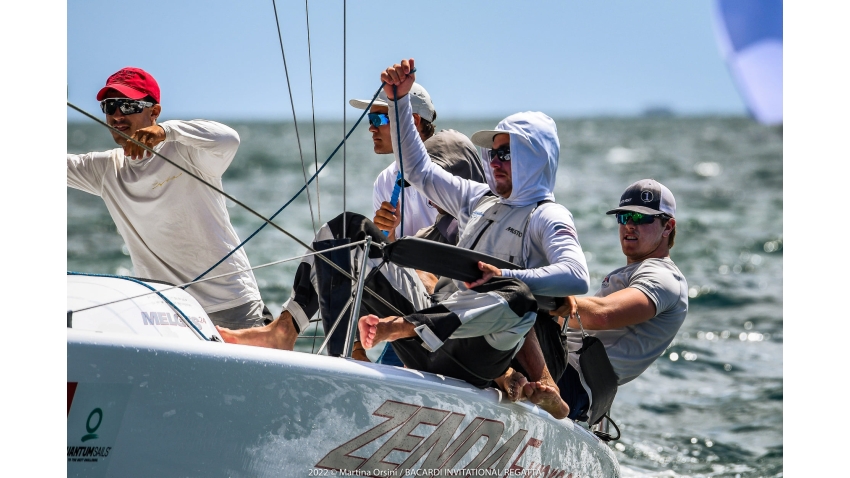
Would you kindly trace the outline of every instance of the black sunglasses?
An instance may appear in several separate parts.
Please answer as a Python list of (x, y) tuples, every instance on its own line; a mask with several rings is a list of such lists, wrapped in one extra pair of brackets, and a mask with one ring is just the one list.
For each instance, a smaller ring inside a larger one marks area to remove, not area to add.
[(616, 213), (617, 222), (622, 225), (626, 225), (629, 219), (632, 221), (634, 225), (644, 225), (653, 223), (656, 217), (661, 218), (668, 217), (664, 214), (652, 215), (629, 211), (629, 212)]
[(387, 114), (381, 113), (369, 113), (368, 118), (371, 125), (377, 128), (378, 127), (389, 123), (389, 119)]
[(509, 146), (503, 146), (497, 149), (490, 149), (488, 152), (489, 155), (488, 162), (491, 163), (498, 157), (502, 162), (507, 162), (511, 161), (511, 155)]
[(116, 110), (120, 109), (121, 113), (125, 115), (129, 115), (141, 113), (146, 107), (152, 107), (155, 103), (139, 100), (133, 100), (126, 98), (109, 98), (100, 102), (100, 106), (103, 113), (110, 115), (115, 114)]

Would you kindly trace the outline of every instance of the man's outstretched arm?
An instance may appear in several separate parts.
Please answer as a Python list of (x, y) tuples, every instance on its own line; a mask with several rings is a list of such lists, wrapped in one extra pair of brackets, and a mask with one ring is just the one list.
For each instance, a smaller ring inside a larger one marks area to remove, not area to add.
[(569, 317), (569, 327), (578, 329), (580, 325), (574, 314), (578, 313), (581, 319), (581, 326), (588, 330), (610, 330), (638, 324), (649, 320), (656, 315), (656, 305), (646, 294), (631, 286), (604, 297), (567, 297), (565, 303), (559, 308), (548, 313), (554, 316)]

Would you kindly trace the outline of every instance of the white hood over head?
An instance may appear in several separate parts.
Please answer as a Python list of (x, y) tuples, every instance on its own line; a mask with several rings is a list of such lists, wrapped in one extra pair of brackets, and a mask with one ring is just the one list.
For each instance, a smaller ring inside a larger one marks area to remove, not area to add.
[(542, 112), (529, 112), (517, 113), (507, 117), (498, 124), (495, 130), (477, 132), (473, 137), (473, 142), (481, 148), (482, 163), (489, 187), (495, 194), (495, 184), (492, 173), (492, 169), (488, 163), (489, 155), (487, 151), (492, 144), (492, 138), (495, 134), (510, 133), (512, 191), (508, 198), (502, 198), (501, 202), (514, 206), (521, 207), (544, 200), (555, 200), (553, 194), (559, 158), (560, 145), (554, 120)]

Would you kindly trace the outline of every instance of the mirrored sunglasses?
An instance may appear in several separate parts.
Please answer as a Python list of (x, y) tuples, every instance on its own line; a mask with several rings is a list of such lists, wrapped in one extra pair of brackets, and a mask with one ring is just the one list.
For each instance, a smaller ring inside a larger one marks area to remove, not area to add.
[(511, 161), (511, 155), (509, 146), (504, 146), (497, 149), (490, 149), (488, 152), (489, 156), (488, 160), (491, 164), (497, 157), (503, 162), (507, 162)]
[(155, 103), (139, 100), (133, 100), (126, 98), (109, 98), (100, 102), (100, 106), (103, 113), (110, 115), (115, 114), (116, 110), (120, 109), (121, 113), (125, 115), (130, 115), (140, 113), (147, 107), (152, 107)]
[(634, 212), (629, 211), (629, 212), (616, 213), (617, 222), (622, 225), (626, 225), (630, 219), (634, 225), (640, 225), (649, 224), (653, 223), (656, 217), (662, 217), (666, 216), (662, 214), (656, 215), (651, 215)]
[(388, 124), (389, 120), (388, 115), (383, 113), (369, 113), (368, 116), (369, 121), (372, 126), (377, 127)]

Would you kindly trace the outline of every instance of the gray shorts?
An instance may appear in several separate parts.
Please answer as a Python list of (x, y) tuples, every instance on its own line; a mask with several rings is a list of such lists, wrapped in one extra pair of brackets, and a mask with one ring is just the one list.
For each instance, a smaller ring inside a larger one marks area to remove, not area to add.
[(215, 325), (230, 329), (241, 329), (262, 326), (265, 318), (274, 319), (271, 313), (261, 300), (246, 303), (236, 307), (207, 314)]

